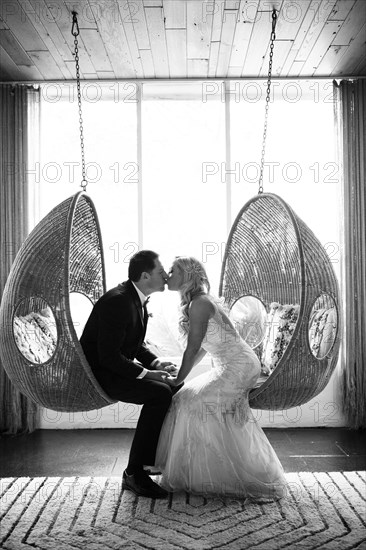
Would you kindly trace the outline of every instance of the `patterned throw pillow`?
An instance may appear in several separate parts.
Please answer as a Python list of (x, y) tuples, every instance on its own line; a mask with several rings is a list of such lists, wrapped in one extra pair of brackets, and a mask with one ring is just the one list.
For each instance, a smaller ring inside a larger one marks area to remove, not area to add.
[(299, 314), (300, 305), (282, 305), (275, 302), (270, 305), (270, 310), (268, 314), (266, 332), (263, 344), (263, 348), (261, 360), (262, 366), (262, 373), (268, 375), (273, 371), (282, 357), (293, 335)]

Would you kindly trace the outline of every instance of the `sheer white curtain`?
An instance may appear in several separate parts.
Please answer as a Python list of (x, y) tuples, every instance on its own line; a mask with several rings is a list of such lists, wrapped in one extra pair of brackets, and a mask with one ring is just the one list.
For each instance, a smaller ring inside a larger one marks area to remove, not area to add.
[(342, 392), (343, 408), (351, 428), (366, 428), (366, 256), (366, 183), (365, 172), (366, 150), (366, 81), (361, 79), (353, 81), (342, 81), (338, 84), (334, 82), (336, 117), (338, 134), (339, 157), (342, 164), (343, 181), (342, 188), (343, 227), (342, 232), (344, 258), (342, 276), (343, 316)]
[[(0, 85), (1, 140), (0, 157), (1, 174), (0, 197), (0, 240), (1, 244), (0, 263), (0, 291), (2, 296), (5, 284), (13, 261), (22, 243), (28, 234), (29, 230), (29, 193), (28, 182), (30, 149), (37, 143), (36, 135), (39, 124), (39, 102), (38, 91), (23, 85)], [(7, 433), (12, 434), (25, 431), (32, 431), (38, 427), (38, 407), (27, 398), (20, 394), (10, 381), (1, 363), (0, 358), (0, 433)], [(28, 128), (32, 128), (33, 136), (32, 140), (28, 139)]]

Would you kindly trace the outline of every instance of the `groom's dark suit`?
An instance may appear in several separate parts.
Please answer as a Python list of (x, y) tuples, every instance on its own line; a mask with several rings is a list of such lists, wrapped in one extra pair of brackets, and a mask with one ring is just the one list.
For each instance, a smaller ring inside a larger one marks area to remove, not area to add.
[(144, 464), (154, 465), (156, 447), (161, 427), (172, 398), (172, 391), (168, 385), (158, 381), (137, 378), (144, 369), (132, 360), (137, 359), (146, 369), (151, 369), (151, 363), (157, 358), (147, 347), (144, 342), (148, 318), (146, 307), (142, 308), (140, 299), (131, 281), (126, 281), (106, 293), (96, 302), (84, 329), (80, 341), (87, 359), (99, 383), (110, 397), (128, 403), (144, 404), (140, 416), (131, 448), (129, 464), (130, 468), (139, 468)]

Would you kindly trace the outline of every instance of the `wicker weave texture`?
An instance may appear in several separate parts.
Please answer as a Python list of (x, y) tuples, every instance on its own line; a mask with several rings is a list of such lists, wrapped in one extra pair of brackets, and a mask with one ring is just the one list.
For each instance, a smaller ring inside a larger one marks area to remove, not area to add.
[[(278, 302), (282, 304), (300, 304), (299, 316), (292, 339), (271, 375), (261, 386), (250, 392), (250, 404), (252, 408), (276, 410), (286, 409), (304, 404), (321, 392), (328, 382), (337, 363), (339, 348), (340, 323), (338, 301), (338, 284), (330, 261), (322, 245), (307, 226), (280, 197), (273, 194), (261, 194), (247, 202), (239, 213), (230, 233), (223, 262), (220, 286), (220, 295), (224, 296), (229, 308), (242, 296), (253, 296), (261, 300), (268, 311), (271, 302)], [(336, 308), (338, 317), (337, 337), (330, 353), (323, 359), (316, 358), (311, 351), (309, 343), (309, 320), (312, 309), (317, 298), (324, 294), (330, 296)]]
[[(9, 377), (19, 390), (40, 405), (58, 411), (85, 411), (100, 408), (113, 402), (100, 387), (91, 371), (84, 355), (73, 325), (70, 309), (70, 292), (78, 292), (86, 296), (93, 304), (105, 291), (105, 282), (102, 245), (98, 220), (93, 203), (88, 196), (81, 192), (65, 200), (51, 211), (34, 229), (23, 244), (11, 269), (3, 295), (0, 311), (0, 354), (5, 369)], [(57, 341), (55, 352), (45, 363), (37, 364), (32, 362), (19, 350), (14, 337), (13, 318), (28, 307), (44, 301), (48, 304), (56, 321)]]

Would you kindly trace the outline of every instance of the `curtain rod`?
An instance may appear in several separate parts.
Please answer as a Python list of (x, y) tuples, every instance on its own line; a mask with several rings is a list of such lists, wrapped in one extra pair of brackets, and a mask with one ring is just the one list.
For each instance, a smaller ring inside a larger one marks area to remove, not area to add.
[[(106, 83), (126, 82), (135, 83), (177, 83), (200, 82), (211, 82), (215, 81), (219, 82), (242, 81), (266, 81), (268, 77), (242, 77), (222, 78), (215, 77), (211, 78), (174, 78), (148, 79), (138, 78), (134, 79), (128, 78), (106, 79), (82, 79), (82, 83), (97, 83), (101, 84)], [(316, 76), (273, 77), (271, 81), (279, 81), (324, 80), (354, 80), (365, 79), (366, 75), (343, 75), (341, 76)], [(0, 81), (0, 84), (26, 84), (31, 85), (54, 84), (67, 84), (76, 83), (76, 79), (63, 80), (34, 80)]]

